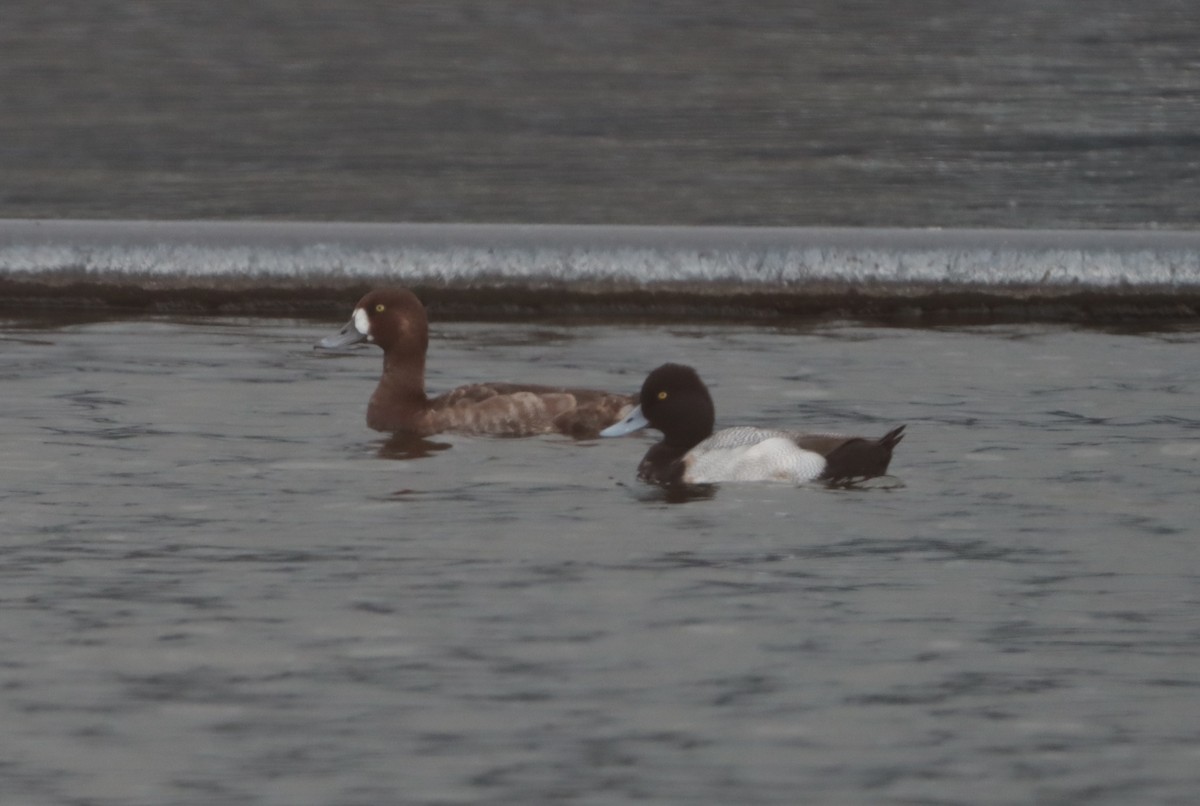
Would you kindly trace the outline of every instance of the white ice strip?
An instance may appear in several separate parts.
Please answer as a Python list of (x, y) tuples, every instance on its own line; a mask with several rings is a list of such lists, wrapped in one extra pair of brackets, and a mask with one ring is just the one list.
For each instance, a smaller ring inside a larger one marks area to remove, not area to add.
[(1200, 285), (1200, 232), (820, 229), (785, 228), (585, 227), (466, 225), (305, 224), (291, 223), (0, 221), (0, 275), (76, 271), (91, 275), (263, 279), (304, 281), (386, 278), (411, 284), (510, 283), (637, 285), (724, 283), (775, 288), (820, 283), (943, 283), (987, 286), (1030, 285), (1108, 288), (1116, 286), (1177, 287)]

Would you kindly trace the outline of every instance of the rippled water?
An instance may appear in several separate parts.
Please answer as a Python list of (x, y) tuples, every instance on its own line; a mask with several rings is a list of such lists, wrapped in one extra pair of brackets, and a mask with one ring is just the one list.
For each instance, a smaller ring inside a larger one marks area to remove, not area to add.
[(1013, 0), (1003, 4), (938, 0), (897, 8), (882, 2), (643, 2), (615, 0), (578, 9), (554, 0), (383, 3), (376, 0), (211, 0), (202, 4), (7, 0), (0, 35), (0, 217), (38, 217), (642, 224), (650, 223), (1059, 228), (1194, 228), (1200, 217), (1200, 63), (1196, 58), (1200, 21), (1193, 0)]
[(649, 437), (587, 442), (450, 437), (391, 447), (363, 426), (363, 410), (379, 367), (377, 353), (319, 356), (309, 346), (335, 322), (145, 319), (75, 323), (8, 320), (0, 331), (2, 518), (0, 556), (5, 802), (98, 804), (665, 803), (1192, 803), (1200, 779), (1195, 495), (1200, 456), (1195, 331), (1133, 335), (1043, 327), (909, 330), (842, 325), (795, 328), (436, 324), (429, 363), (432, 389), (489, 377), (637, 389), (646, 370), (666, 359), (692, 362), (711, 383), (722, 424), (805, 425), (870, 432), (910, 424), (892, 468), (902, 487), (852, 491), (726, 484), (712, 495), (674, 504), (632, 478)]

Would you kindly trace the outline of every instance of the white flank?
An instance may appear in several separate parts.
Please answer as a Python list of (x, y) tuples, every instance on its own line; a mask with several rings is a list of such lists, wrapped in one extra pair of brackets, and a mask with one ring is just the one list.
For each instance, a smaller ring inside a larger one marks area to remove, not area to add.
[(800, 448), (788, 436), (777, 431), (741, 427), (719, 432), (695, 447), (685, 459), (686, 467), (684, 480), (691, 483), (711, 483), (727, 481), (781, 481), (798, 484), (818, 478), (825, 469), (826, 461), (820, 454)]

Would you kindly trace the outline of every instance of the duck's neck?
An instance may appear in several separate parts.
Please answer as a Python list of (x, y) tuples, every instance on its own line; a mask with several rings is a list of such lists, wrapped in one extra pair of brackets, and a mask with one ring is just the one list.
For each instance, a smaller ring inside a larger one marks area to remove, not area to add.
[(663, 444), (672, 451), (677, 451), (680, 458), (698, 444), (712, 435), (715, 422), (715, 409), (711, 398), (707, 391), (702, 389), (686, 396), (682, 409), (688, 416), (675, 418), (667, 428), (663, 428)]
[(713, 434), (713, 422), (709, 420), (698, 420), (696, 423), (676, 426), (669, 434), (664, 433), (664, 437), (660, 445), (681, 457), (701, 442)]
[(368, 407), (368, 426), (377, 430), (398, 430), (411, 425), (413, 418), (426, 410), (428, 402), (424, 384), (425, 355), (401, 354), (397, 352), (385, 353), (383, 372)]
[(682, 477), (683, 469), (682, 459), (686, 454), (688, 449), (679, 449), (670, 445), (664, 440), (650, 447), (638, 466), (638, 476), (641, 480), (656, 484), (669, 485), (679, 483)]
[(711, 420), (706, 425), (702, 422), (694, 427), (679, 430), (673, 429), (671, 434), (664, 434), (664, 438), (649, 449), (641, 461), (638, 471), (639, 478), (652, 483), (671, 485), (680, 483), (685, 469), (683, 460), (690, 450), (713, 433)]

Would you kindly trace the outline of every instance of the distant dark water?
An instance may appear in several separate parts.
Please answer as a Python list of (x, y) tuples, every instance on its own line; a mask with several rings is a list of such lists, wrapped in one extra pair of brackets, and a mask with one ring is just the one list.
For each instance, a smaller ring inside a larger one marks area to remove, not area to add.
[(1071, 228), (1193, 228), (1200, 219), (1200, 15), (1190, 0), (970, 3), (723, 2), (565, 4), (548, 0), (389, 3), (262, 0), (192, 4), (15, 0), (4, 5), (0, 31), (0, 217), (233, 219), (630, 224)]

